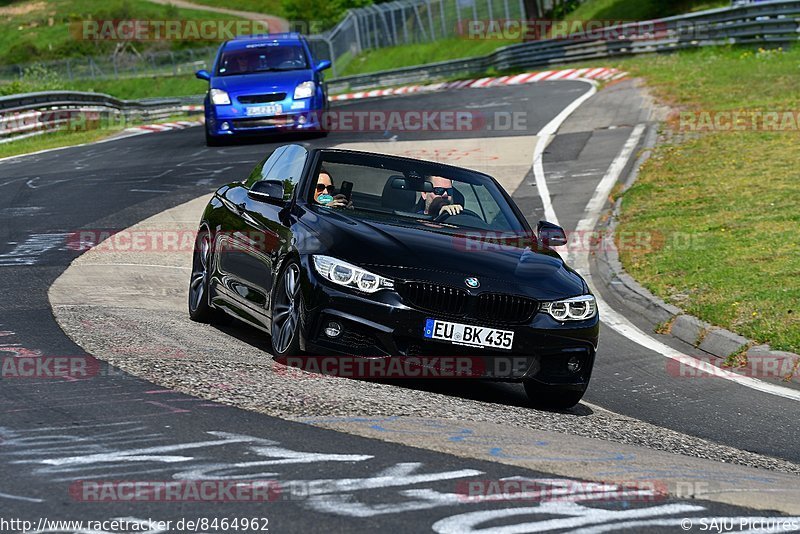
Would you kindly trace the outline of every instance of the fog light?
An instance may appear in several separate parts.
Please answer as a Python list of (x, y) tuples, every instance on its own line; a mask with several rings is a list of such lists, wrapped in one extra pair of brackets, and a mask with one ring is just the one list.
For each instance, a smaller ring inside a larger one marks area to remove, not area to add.
[(307, 117), (304, 115), (300, 115), (297, 120), (299, 124), (303, 125), (304, 124), (307, 122)]
[(227, 122), (222, 122), (220, 126), (220, 129), (224, 131), (228, 131), (230, 128), (230, 124)]
[(332, 338), (336, 338), (340, 336), (342, 331), (342, 327), (339, 323), (334, 321), (329, 321), (324, 330), (325, 336)]
[(567, 370), (571, 373), (577, 373), (582, 368), (581, 361), (578, 357), (573, 356), (568, 360), (567, 365)]

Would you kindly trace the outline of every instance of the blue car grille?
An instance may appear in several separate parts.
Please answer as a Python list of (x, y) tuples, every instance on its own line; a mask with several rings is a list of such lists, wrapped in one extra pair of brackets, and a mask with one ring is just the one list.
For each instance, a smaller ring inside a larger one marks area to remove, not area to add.
[(233, 124), (234, 128), (239, 130), (261, 128), (266, 127), (285, 126), (294, 125), (294, 117), (287, 115), (276, 115), (276, 116), (260, 118), (240, 119), (236, 119), (229, 121)]
[(281, 101), (286, 98), (286, 92), (280, 93), (259, 94), (253, 95), (240, 95), (236, 97), (239, 102), (243, 104), (250, 104), (267, 103)]

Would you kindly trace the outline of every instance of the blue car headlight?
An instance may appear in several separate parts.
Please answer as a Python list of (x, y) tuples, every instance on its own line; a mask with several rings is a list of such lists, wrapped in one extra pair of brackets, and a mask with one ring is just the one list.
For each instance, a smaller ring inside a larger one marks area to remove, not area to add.
[(312, 81), (307, 81), (299, 84), (296, 88), (294, 92), (294, 99), (299, 99), (308, 98), (312, 97), (315, 91), (315, 83)]
[(542, 302), (540, 309), (554, 318), (559, 321), (580, 321), (593, 318), (597, 313), (597, 306), (595, 297), (591, 295), (582, 296), (553, 302)]
[(313, 263), (317, 272), (327, 280), (336, 284), (355, 289), (368, 293), (374, 293), (382, 289), (390, 289), (394, 288), (394, 281), (365, 270), (343, 261), (332, 257), (319, 255), (313, 255)]
[(228, 93), (223, 90), (219, 89), (211, 89), (209, 93), (210, 99), (213, 104), (218, 105), (227, 105), (232, 104)]

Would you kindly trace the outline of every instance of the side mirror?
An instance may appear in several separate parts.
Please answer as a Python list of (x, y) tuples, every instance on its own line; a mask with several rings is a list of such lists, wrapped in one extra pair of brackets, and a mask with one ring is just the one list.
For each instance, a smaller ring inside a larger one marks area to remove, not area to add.
[(249, 197), (262, 202), (266, 202), (276, 204), (284, 204), (284, 182), (277, 180), (263, 180), (261, 181), (255, 182), (248, 192)]
[(320, 60), (315, 67), (315, 71), (320, 72), (327, 69), (331, 68), (332, 64), (333, 63), (329, 60)]
[(204, 70), (200, 70), (195, 73), (196, 78), (207, 81), (210, 81), (211, 77), (210, 73), (206, 70), (202, 69)]
[(566, 234), (563, 228), (557, 225), (544, 221), (539, 221), (537, 228), (537, 234), (540, 244), (545, 247), (555, 247), (562, 246), (567, 244), (567, 239)]

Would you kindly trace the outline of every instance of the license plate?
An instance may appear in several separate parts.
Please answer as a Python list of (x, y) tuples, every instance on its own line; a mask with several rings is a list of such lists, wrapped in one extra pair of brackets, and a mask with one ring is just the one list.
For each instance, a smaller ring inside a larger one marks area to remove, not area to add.
[(252, 106), (246, 108), (246, 116), (268, 116), (280, 114), (282, 111), (282, 105), (264, 105), (262, 106)]
[(429, 339), (446, 341), (457, 344), (485, 347), (506, 350), (511, 350), (513, 345), (514, 332), (505, 330), (448, 322), (428, 318), (424, 330), (424, 337)]

